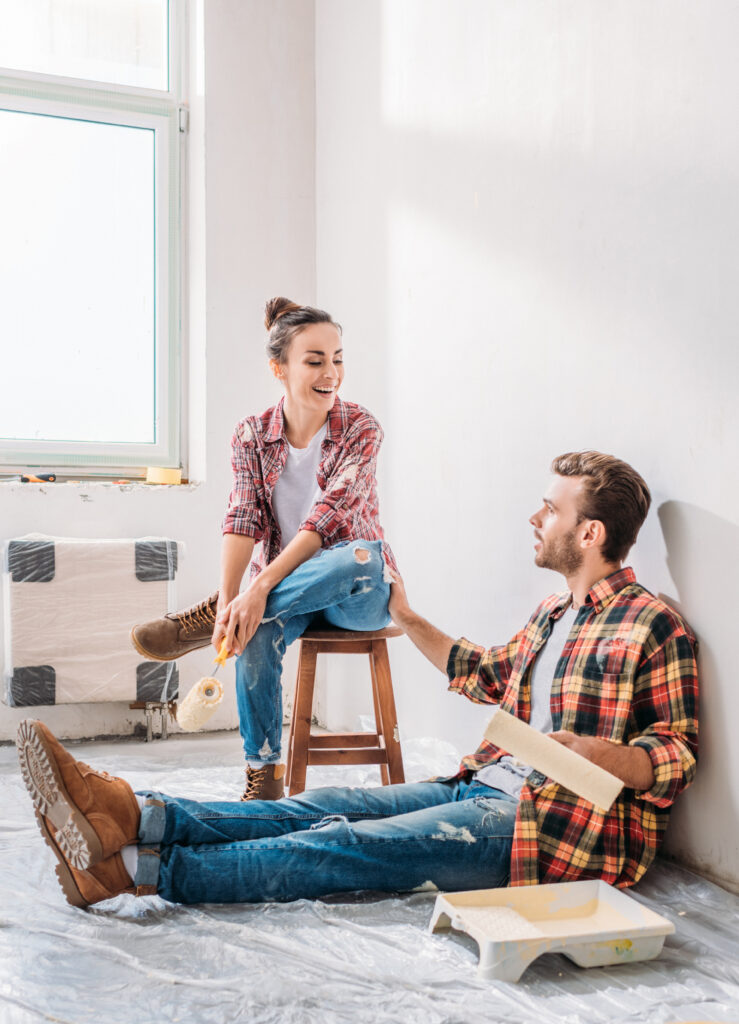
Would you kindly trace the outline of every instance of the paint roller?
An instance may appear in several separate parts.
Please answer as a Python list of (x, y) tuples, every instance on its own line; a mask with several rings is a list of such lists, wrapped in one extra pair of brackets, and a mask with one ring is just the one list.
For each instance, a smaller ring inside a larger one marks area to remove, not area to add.
[(225, 636), (215, 659), (216, 667), (213, 676), (201, 678), (191, 689), (178, 707), (176, 718), (178, 724), (184, 731), (193, 732), (202, 729), (220, 704), (223, 698), (223, 685), (215, 676), (220, 666), (224, 664), (229, 656)]

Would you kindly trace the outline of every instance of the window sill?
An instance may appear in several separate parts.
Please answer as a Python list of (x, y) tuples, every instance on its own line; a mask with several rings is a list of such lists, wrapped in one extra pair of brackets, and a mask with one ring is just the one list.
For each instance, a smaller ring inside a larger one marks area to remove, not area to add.
[(178, 490), (192, 492), (200, 487), (200, 482), (194, 482), (184, 481), (179, 484), (153, 484), (147, 483), (143, 480), (128, 480), (120, 482), (90, 478), (82, 479), (59, 480), (52, 482), (23, 482), (18, 479), (0, 479), (0, 492), (4, 493), (20, 491), (35, 491), (41, 493), (62, 490), (67, 492), (71, 490), (78, 493), (86, 492), (91, 490), (100, 491), (116, 490), (120, 492), (137, 492), (157, 490)]

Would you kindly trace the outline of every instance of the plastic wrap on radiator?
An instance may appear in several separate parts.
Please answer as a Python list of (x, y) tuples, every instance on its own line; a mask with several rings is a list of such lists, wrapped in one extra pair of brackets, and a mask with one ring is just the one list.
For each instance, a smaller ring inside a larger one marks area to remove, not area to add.
[(7, 541), (4, 554), (5, 703), (16, 708), (58, 704), (121, 701), (167, 701), (177, 697), (178, 679), (177, 664), (147, 661), (134, 649), (129, 636), (133, 625), (162, 615), (175, 606), (174, 586), (182, 546), (167, 538), (92, 540), (32, 534)]
[[(531, 964), (518, 984), (477, 979), (477, 947), (465, 936), (427, 932), (436, 894), (430, 891), (399, 897), (356, 896), (286, 904), (173, 906), (153, 897), (124, 896), (86, 912), (67, 906), (54, 876), (54, 857), (42, 841), (10, 747), (0, 750), (0, 1018), (3, 1024), (37, 1024), (44, 1021), (91, 1024), (167, 1021), (182, 1024), (535, 1024), (665, 1024), (690, 1021), (739, 1022), (739, 898), (688, 872), (659, 861), (631, 894), (677, 926), (657, 960), (605, 968), (581, 969), (560, 954), (548, 954)], [(178, 736), (163, 744), (89, 744), (72, 748), (76, 756), (129, 779), (132, 784), (199, 799), (238, 800), (244, 776), (239, 736)], [(459, 755), (446, 744), (411, 739), (403, 744), (408, 781), (455, 770)], [(379, 784), (377, 768), (308, 768), (308, 785)]]

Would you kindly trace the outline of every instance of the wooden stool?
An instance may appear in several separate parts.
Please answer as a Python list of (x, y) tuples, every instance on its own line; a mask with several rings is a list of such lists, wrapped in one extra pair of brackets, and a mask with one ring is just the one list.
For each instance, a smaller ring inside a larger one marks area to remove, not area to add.
[[(399, 627), (391, 626), (381, 630), (364, 632), (339, 629), (307, 630), (302, 636), (291, 725), (289, 734), (286, 785), (291, 796), (304, 791), (307, 765), (352, 764), (379, 764), (383, 785), (405, 782), (386, 639), (403, 635)], [(310, 734), (317, 657), (318, 653), (344, 653), (369, 655), (376, 728), (375, 733), (335, 733), (320, 735)]]

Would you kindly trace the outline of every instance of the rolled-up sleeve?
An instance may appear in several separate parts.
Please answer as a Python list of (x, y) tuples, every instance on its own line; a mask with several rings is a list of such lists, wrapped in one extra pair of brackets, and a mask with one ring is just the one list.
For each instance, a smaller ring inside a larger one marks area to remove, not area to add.
[(353, 437), (348, 438), (343, 452), (326, 482), (322, 496), (313, 507), (309, 515), (300, 526), (301, 530), (314, 531), (320, 535), (324, 547), (329, 547), (339, 538), (346, 521), (351, 518), (357, 506), (367, 501), (375, 488), (377, 459), (383, 438), (382, 429), (375, 419), (368, 417), (352, 431)]
[(222, 533), (227, 534), (238, 534), (251, 537), (257, 541), (261, 540), (264, 530), (264, 520), (263, 503), (260, 499), (261, 471), (253, 430), (248, 421), (244, 419), (237, 426), (231, 441), (232, 454), (231, 461), (233, 476), (233, 483), (222, 525)]
[(520, 631), (508, 644), (487, 649), (471, 643), (464, 638), (460, 638), (451, 649), (447, 666), (447, 673), (450, 682), (449, 689), (465, 696), (473, 702), (486, 704), (499, 702), (505, 691), (524, 632)]
[(662, 808), (670, 806), (682, 790), (692, 782), (696, 772), (698, 743), (698, 681), (694, 639), (684, 633), (676, 633), (669, 637), (646, 661), (635, 681), (633, 712), (640, 733), (629, 740), (629, 745), (642, 747), (650, 756), (654, 773), (654, 783), (650, 789), (635, 796)]

